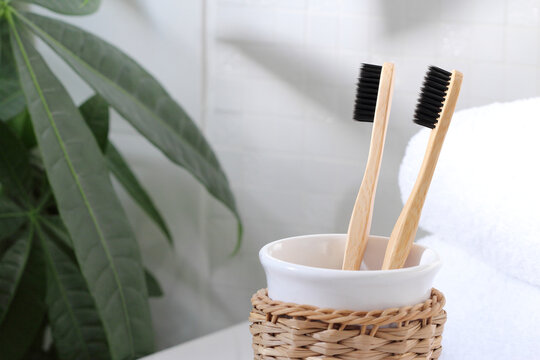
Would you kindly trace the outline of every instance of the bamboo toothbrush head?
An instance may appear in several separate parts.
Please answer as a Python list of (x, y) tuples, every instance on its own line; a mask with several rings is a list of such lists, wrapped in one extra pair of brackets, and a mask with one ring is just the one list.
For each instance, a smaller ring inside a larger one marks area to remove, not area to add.
[(357, 86), (353, 118), (358, 121), (365, 122), (373, 122), (374, 120), (378, 94), (382, 68), (382, 66), (363, 63), (361, 68)]
[[(440, 119), (448, 118), (448, 122), (453, 114), (459, 93), (463, 76), (459, 71), (453, 70), (451, 73), (435, 66), (430, 66), (426, 74), (413, 119), (415, 123), (429, 128), (434, 129)], [(445, 115), (449, 112), (449, 116)]]

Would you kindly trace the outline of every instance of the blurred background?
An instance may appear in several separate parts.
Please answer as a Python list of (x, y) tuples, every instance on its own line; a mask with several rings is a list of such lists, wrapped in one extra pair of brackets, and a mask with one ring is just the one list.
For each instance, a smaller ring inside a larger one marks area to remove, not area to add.
[[(77, 24), (109, 40), (136, 59), (162, 82), (198, 124), (216, 151), (232, 185), (246, 229), (240, 254), (230, 257), (236, 238), (236, 224), (229, 212), (207, 194), (186, 172), (172, 165), (117, 115), (112, 124), (112, 137), (129, 160), (169, 224), (176, 240), (173, 252), (148, 218), (124, 195), (124, 201), (142, 247), (144, 262), (154, 271), (165, 289), (165, 297), (151, 301), (158, 348), (165, 348), (247, 319), (252, 292), (266, 285), (257, 254), (260, 247), (270, 241), (299, 234), (346, 232), (352, 206), (363, 174), (372, 125), (351, 120), (355, 87), (360, 63), (395, 62), (397, 71), (394, 99), (371, 233), (388, 236), (401, 208), (398, 173), (408, 140), (420, 130), (411, 120), (423, 76), (428, 65), (461, 70), (466, 76), (457, 110), (491, 103), (535, 96), (540, 89), (540, 59), (538, 55), (540, 27), (540, 0), (198, 0), (104, 0), (100, 11), (93, 16), (76, 19)], [(42, 45), (55, 71), (60, 71), (79, 102), (92, 92)]]

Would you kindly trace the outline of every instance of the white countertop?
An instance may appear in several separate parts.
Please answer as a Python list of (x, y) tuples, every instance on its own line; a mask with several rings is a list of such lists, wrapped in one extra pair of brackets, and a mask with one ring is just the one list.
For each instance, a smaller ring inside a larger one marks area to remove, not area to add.
[(230, 360), (253, 360), (253, 351), (251, 345), (251, 335), (249, 331), (249, 325), (246, 321), (222, 330), (190, 341), (145, 357), (139, 360), (181, 360), (185, 359), (196, 360), (207, 360), (211, 359)]

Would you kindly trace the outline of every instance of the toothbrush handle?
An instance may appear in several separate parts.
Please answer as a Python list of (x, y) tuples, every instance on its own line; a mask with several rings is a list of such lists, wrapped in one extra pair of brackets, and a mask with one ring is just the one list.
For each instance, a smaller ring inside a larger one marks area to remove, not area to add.
[(385, 255), (382, 268), (384, 270), (402, 268), (411, 250), (416, 234), (422, 210), (444, 140), (450, 124), (456, 105), (462, 81), (463, 75), (459, 72), (454, 70), (452, 76), (449, 86), (446, 100), (441, 111), (441, 115), (435, 128), (431, 132), (426, 152), (421, 167), (420, 171), (410, 195), (392, 231)]
[(394, 74), (394, 65), (391, 63), (384, 63), (382, 69), (372, 132), (370, 148), (366, 168), (360, 189), (358, 193), (349, 224), (346, 246), (343, 263), (343, 270), (359, 270), (367, 244), (371, 225), (372, 215), (377, 184), (383, 152), (392, 98)]

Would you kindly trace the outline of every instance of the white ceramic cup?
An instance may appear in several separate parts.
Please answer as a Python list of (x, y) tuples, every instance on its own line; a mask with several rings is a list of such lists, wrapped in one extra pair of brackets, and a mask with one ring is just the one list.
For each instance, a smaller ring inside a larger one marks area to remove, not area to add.
[(377, 236), (370, 236), (360, 271), (345, 271), (341, 269), (347, 234), (317, 234), (286, 238), (269, 243), (261, 249), (259, 255), (266, 274), (268, 289), (268, 294), (271, 299), (326, 308), (366, 311), (413, 305), (429, 299), (433, 280), (441, 265), (440, 257), (432, 250), (422, 245), (414, 244), (404, 268), (392, 270), (380, 270), (383, 260), (388, 238)]

